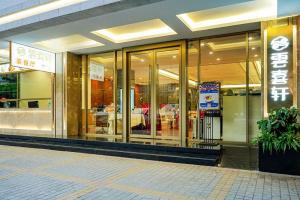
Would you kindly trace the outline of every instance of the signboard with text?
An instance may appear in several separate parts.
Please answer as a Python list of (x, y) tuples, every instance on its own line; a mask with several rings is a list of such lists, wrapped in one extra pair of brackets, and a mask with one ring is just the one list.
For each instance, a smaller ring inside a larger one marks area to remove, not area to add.
[(104, 81), (104, 66), (101, 64), (97, 64), (99, 63), (93, 62), (91, 60), (90, 65), (90, 78), (91, 80)]
[(48, 72), (55, 73), (55, 55), (56, 54), (45, 51), (18, 44), (14, 43), (11, 43), (11, 65), (15, 67), (21, 67), (19, 68), (29, 69)]
[(199, 109), (202, 110), (207, 110), (220, 109), (219, 95), (220, 91), (220, 84), (216, 82), (205, 82), (199, 85)]
[(285, 26), (280, 26), (272, 27), (268, 28), (267, 45), (268, 45), (267, 54), (267, 78), (268, 90), (267, 94), (268, 106), (268, 112), (278, 108), (285, 107), (289, 107), (293, 105), (293, 44), (293, 40), (292, 25), (287, 25)]

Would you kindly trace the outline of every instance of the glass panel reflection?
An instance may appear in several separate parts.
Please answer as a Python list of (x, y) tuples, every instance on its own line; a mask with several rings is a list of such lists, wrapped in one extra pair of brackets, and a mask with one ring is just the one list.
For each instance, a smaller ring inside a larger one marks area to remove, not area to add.
[(150, 83), (151, 75), (152, 57), (152, 53), (131, 53), (130, 56), (130, 75), (129, 73), (130, 79), (130, 105), (131, 115), (130, 119), (131, 131), (132, 134), (145, 135), (151, 135), (151, 87)]
[[(216, 131), (218, 127), (223, 133), (223, 141), (246, 142), (246, 38), (245, 33), (241, 35), (232, 36), (203, 40), (201, 42), (201, 49), (200, 82), (207, 82), (216, 81), (221, 83), (221, 101), (223, 112), (223, 126), (220, 125), (222, 119), (215, 118), (213, 126)], [(215, 132), (213, 135), (214, 139), (221, 139), (221, 133)]]
[(114, 93), (114, 61), (115, 59), (113, 51), (112, 53), (108, 53), (91, 56), (89, 59), (88, 94), (88, 132), (89, 136), (93, 136), (97, 137), (103, 135), (101, 136), (105, 136), (114, 135), (115, 133), (114, 129), (115, 125), (115, 116)]
[(179, 111), (179, 78), (180, 80), (179, 65), (180, 61), (179, 50), (174, 50), (157, 52), (156, 56), (157, 72), (157, 105), (157, 136), (161, 136), (163, 137), (168, 136), (172, 136), (179, 137), (179, 126), (180, 122)]

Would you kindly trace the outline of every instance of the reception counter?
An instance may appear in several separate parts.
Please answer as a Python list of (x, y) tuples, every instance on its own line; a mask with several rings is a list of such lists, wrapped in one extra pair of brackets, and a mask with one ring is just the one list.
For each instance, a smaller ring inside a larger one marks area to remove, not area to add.
[(52, 129), (52, 114), (51, 110), (31, 108), (27, 109), (9, 108), (0, 108), (0, 134), (10, 134), (25, 135), (46, 136), (51, 137), (54, 135)]

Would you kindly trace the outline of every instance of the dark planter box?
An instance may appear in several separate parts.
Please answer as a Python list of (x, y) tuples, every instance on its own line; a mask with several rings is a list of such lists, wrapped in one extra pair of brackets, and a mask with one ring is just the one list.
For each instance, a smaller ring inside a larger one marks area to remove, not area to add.
[(286, 153), (273, 151), (271, 155), (268, 151), (263, 152), (263, 150), (261, 146), (259, 148), (259, 171), (275, 173), (287, 174), (292, 175), (300, 175), (300, 151), (290, 150), (286, 150)]

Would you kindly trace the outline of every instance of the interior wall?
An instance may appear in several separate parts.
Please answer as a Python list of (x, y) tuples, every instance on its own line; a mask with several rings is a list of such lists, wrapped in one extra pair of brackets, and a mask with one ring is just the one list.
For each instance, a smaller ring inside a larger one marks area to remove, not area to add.
[[(42, 108), (51, 109), (52, 105), (52, 99), (51, 101), (52, 95), (52, 76), (50, 73), (39, 71), (30, 71), (28, 72), (20, 73), (20, 99), (26, 99), (33, 100), (37, 99), (39, 102), (39, 108)], [(19, 107), (22, 108), (28, 108), (28, 102), (27, 100), (25, 101), (20, 101), (20, 103)], [(38, 100), (41, 98), (45, 98), (45, 100)]]

